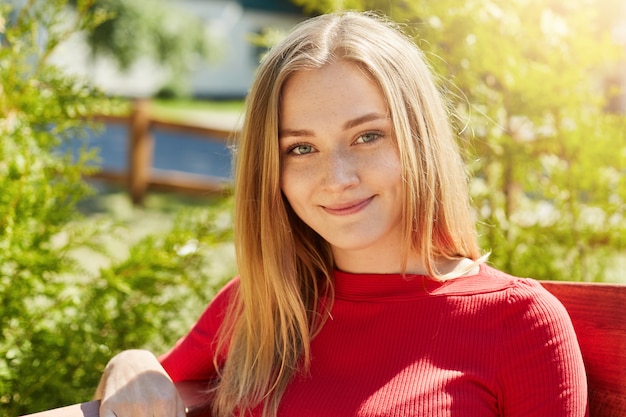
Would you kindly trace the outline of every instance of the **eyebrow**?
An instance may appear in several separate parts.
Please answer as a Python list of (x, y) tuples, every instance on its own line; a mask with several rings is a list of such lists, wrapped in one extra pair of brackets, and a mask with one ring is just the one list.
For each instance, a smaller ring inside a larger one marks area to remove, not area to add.
[(373, 112), (374, 113), (369, 113), (346, 122), (343, 127), (345, 131), (346, 130), (367, 122), (382, 119), (387, 119), (387, 116), (379, 113)]
[[(379, 113), (374, 112), (363, 115), (348, 121), (343, 125), (343, 129), (347, 130), (368, 122), (381, 119), (387, 119), (388, 117)], [(314, 132), (310, 130), (304, 129), (280, 129), (278, 133), (279, 138), (286, 137), (309, 137), (314, 136)]]

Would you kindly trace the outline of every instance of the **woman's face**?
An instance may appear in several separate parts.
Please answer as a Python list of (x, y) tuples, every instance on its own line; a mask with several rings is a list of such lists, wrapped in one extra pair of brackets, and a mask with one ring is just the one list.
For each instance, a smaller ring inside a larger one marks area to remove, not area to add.
[(357, 65), (346, 61), (338, 61), (318, 69), (296, 72), (284, 85), (282, 93), (279, 139), (281, 158), (281, 188), (294, 211), (305, 223), (331, 244), (337, 268), (350, 272), (396, 272), (400, 263), (401, 244), (402, 180), (401, 167), (389, 113), (381, 89)]

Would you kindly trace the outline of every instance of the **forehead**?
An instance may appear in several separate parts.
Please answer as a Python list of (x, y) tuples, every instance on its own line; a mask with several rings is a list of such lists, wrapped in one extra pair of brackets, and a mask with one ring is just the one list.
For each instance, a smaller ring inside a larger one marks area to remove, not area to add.
[(367, 72), (356, 64), (345, 60), (340, 60), (326, 65), (318, 69), (302, 70), (295, 72), (284, 84), (281, 96), (280, 121), (282, 125), (294, 123), (303, 124), (325, 121), (329, 122), (338, 118), (344, 118), (348, 119), (360, 116), (365, 113), (377, 112), (383, 114), (388, 114), (385, 98), (379, 86)]

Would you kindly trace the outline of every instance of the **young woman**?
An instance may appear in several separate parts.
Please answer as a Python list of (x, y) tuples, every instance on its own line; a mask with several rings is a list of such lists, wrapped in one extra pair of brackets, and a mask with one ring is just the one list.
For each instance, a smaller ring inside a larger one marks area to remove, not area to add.
[(192, 330), (169, 352), (157, 359), (146, 351), (125, 351), (111, 360), (99, 388), (102, 416), (184, 416), (171, 381), (196, 379), (211, 380), (214, 416), (524, 416), (569, 417), (586, 415), (586, 377), (573, 328), (563, 307), (535, 281), (509, 276), (486, 265), (477, 244), (464, 167), (439, 94), (419, 49), (389, 23), (370, 14), (342, 13), (317, 17), (301, 24), (265, 57), (248, 97), (246, 117), (237, 152), (235, 234), (239, 276), (226, 286), (208, 307)]

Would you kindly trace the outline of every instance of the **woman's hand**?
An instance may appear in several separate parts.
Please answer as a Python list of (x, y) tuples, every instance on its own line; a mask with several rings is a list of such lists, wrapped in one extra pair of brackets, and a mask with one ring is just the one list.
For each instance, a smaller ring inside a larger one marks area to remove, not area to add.
[(172, 381), (156, 358), (151, 352), (144, 350), (128, 350), (120, 353), (111, 359), (107, 365), (96, 392), (96, 399), (101, 399), (100, 412), (100, 417), (185, 417), (185, 410), (184, 405)]

